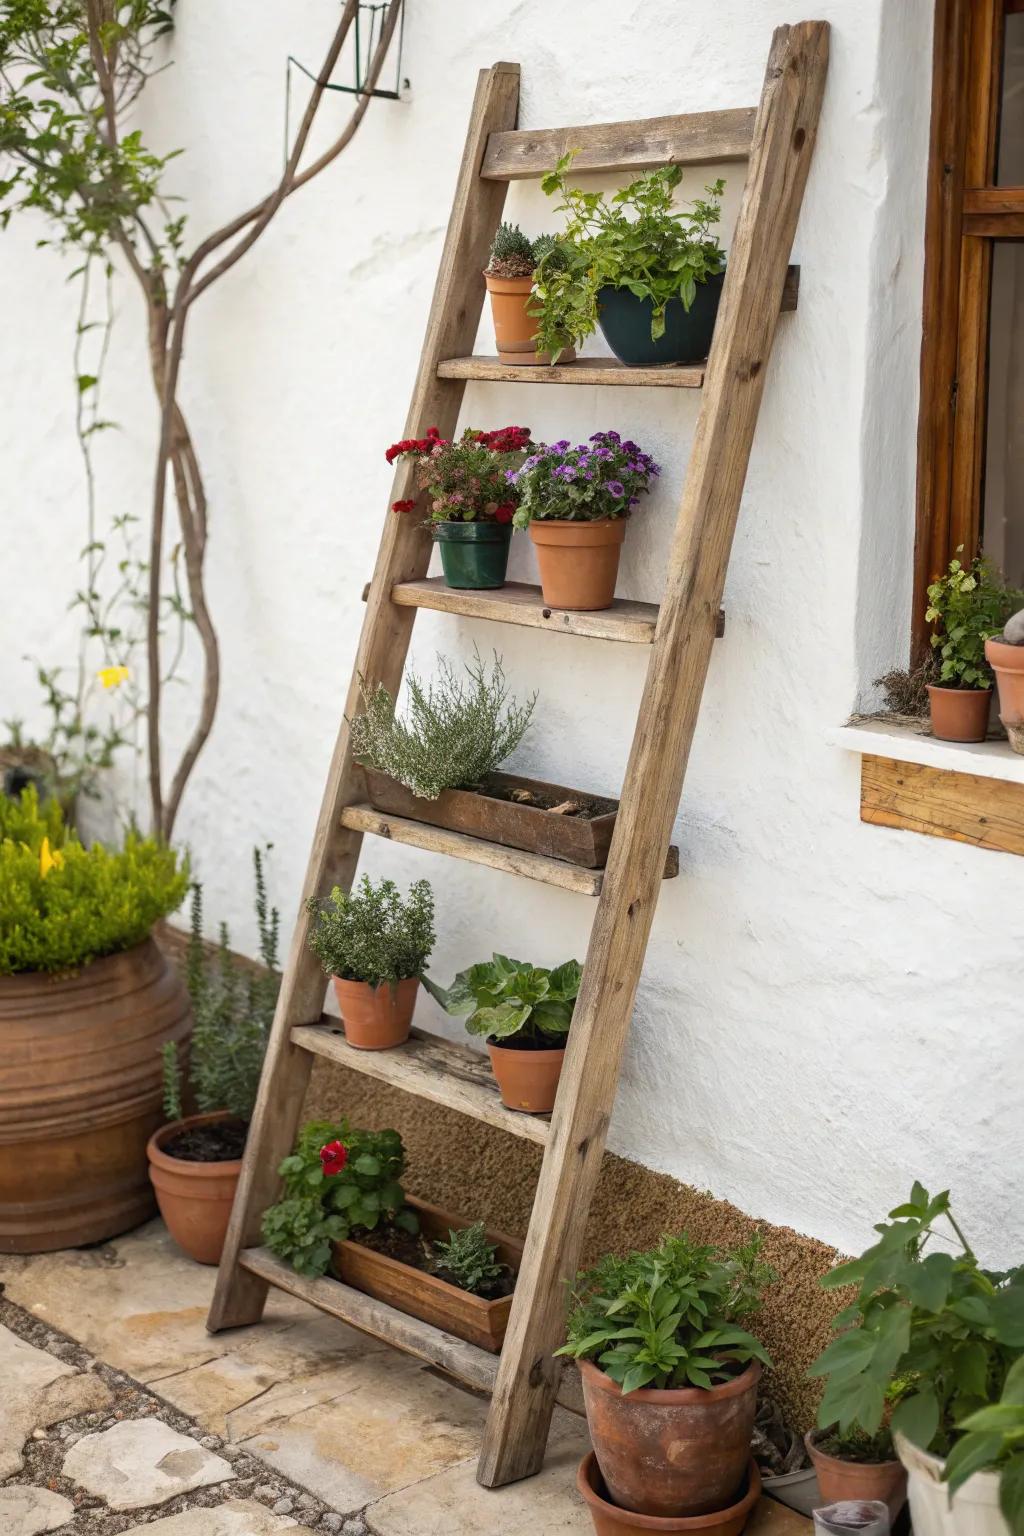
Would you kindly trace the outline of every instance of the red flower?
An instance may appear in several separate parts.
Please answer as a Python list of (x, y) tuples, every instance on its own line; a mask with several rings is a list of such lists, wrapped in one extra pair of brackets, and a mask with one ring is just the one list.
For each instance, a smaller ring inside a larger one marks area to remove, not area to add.
[(515, 511), (515, 505), (511, 503), (499, 504), (495, 509), (494, 514), (495, 521), (502, 524), (506, 524), (512, 522)]
[(319, 1155), (324, 1175), (328, 1177), (338, 1175), (343, 1171), (348, 1159), (348, 1150), (341, 1141), (335, 1140), (324, 1145), (320, 1150)]
[(416, 504), (415, 499), (398, 499), (392, 505), (392, 510), (397, 513), (407, 513), (415, 510)]

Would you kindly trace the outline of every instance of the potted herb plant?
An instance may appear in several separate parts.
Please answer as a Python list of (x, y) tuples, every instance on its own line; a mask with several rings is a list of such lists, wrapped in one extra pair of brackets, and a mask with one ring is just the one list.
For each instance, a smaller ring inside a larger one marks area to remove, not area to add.
[(881, 1501), (888, 1506), (891, 1520), (895, 1521), (906, 1500), (907, 1474), (896, 1454), (888, 1425), (883, 1423), (875, 1434), (870, 1435), (856, 1428), (843, 1431), (836, 1425), (810, 1431), (805, 1437), (805, 1444), (816, 1474), (819, 1494), (818, 1505), (825, 1505), (848, 1500)]
[(1024, 608), (1008, 618), (1001, 634), (989, 637), (985, 643), (985, 656), (995, 675), (998, 691), (1000, 720), (1006, 730), (1011, 746), (1016, 753), (1024, 754)]
[(994, 675), (986, 656), (986, 642), (1003, 628), (1014, 604), (1014, 596), (999, 582), (988, 563), (980, 557), (966, 564), (959, 558), (952, 559), (946, 573), (928, 586), (926, 620), (934, 626), (930, 641), (938, 668), (938, 682), (928, 684), (933, 735), (944, 741), (981, 742), (987, 736)]
[(759, 1308), (763, 1290), (777, 1278), (762, 1258), (760, 1236), (731, 1252), (697, 1244), (684, 1235), (664, 1237), (655, 1249), (622, 1257), (606, 1255), (595, 1268), (576, 1276), (565, 1344), (557, 1353), (579, 1360), (589, 1432), (609, 1503), (639, 1514), (673, 1520), (730, 1510), (758, 1478), (750, 1447), (762, 1364), (770, 1364), (762, 1344), (741, 1323)]
[[(385, 455), (389, 463), (402, 456), (414, 459), (416, 479), (429, 498), (428, 526), (440, 550), (446, 585), (456, 589), (494, 589), (504, 585), (517, 496), (507, 477), (521, 463), (530, 444), (529, 428), (511, 426), (488, 432), (468, 427), (457, 441), (442, 439), (434, 427), (421, 439), (405, 439), (389, 446)], [(391, 505), (396, 514), (416, 511), (417, 501), (411, 498), (396, 501)]]
[(67, 825), (57, 797), (41, 806), (33, 784), (15, 798), (0, 797), (0, 1036), (3, 1042), (3, 1070), (0, 1074), (0, 1252), (42, 1252), (102, 1241), (140, 1224), (154, 1212), (153, 1197), (146, 1171), (146, 1141), (161, 1119), (160, 1047), (166, 1042), (183, 1042), (192, 1024), (186, 988), (152, 937), (153, 926), (182, 903), (188, 884), (187, 865), (170, 848), (129, 833), (118, 852), (96, 842), (87, 848)]
[[(172, 1237), (197, 1263), (218, 1264), (241, 1169), (248, 1125), (252, 1115), (280, 984), (278, 957), (279, 914), (268, 906), (261, 851), (253, 849), (256, 911), (261, 965), (232, 955), (228, 927), (222, 923), (216, 956), (209, 955), (203, 936), (202, 890), (193, 885), (189, 942), (186, 954), (185, 973), (195, 1019), (186, 1073), (174, 1042), (164, 1044), (164, 1106), (169, 1122), (153, 1134), (148, 1145), (149, 1170), (160, 1211)], [(199, 1112), (183, 1115), (186, 1097)]]
[(510, 472), (510, 483), (518, 494), (519, 505), (513, 519), (516, 527), (527, 527), (537, 553), (544, 603), (553, 608), (581, 611), (601, 610), (612, 605), (627, 518), (661, 470), (651, 457), (630, 440), (623, 441), (616, 431), (604, 431), (593, 434), (587, 443), (570, 446), (567, 440), (533, 449), (520, 468)]
[[(549, 365), (552, 359), (551, 355), (537, 350), (534, 338), (538, 323), (532, 311), (533, 274), (540, 260), (546, 255), (555, 263), (560, 259), (554, 252), (555, 242), (552, 236), (541, 236), (532, 241), (517, 225), (502, 222), (495, 234), (484, 276), (490, 299), (498, 357), (501, 362), (516, 365)], [(572, 347), (563, 347), (558, 361), (568, 362), (576, 358)]]
[[(834, 1320), (839, 1333), (811, 1368), (811, 1374), (827, 1378), (818, 1421), (821, 1428), (837, 1424), (840, 1434), (876, 1435), (886, 1419), (889, 1398), (897, 1397), (890, 1421), (896, 1451), (909, 1476), (909, 1495), (914, 1536), (1003, 1536), (1024, 1533), (1024, 1265), (1000, 1274), (981, 1267), (950, 1209), (948, 1190), (933, 1197), (917, 1182), (908, 1198), (875, 1227), (879, 1239), (858, 1258), (839, 1265), (821, 1279), (826, 1288), (856, 1286), (856, 1299)], [(948, 1223), (948, 1240), (939, 1224)]]
[(344, 1121), (337, 1124), (315, 1123), (302, 1129), (294, 1153), (281, 1164), (285, 1198), (264, 1215), (263, 1234), (268, 1246), (305, 1276), (322, 1276), (330, 1269), (337, 1279), (407, 1313), (492, 1352), (500, 1352), (522, 1253), (521, 1242), (406, 1195), (400, 1182), (404, 1169), (404, 1149), (397, 1131), (355, 1131)]
[(423, 879), (413, 883), (405, 900), (392, 880), (383, 879), (375, 885), (365, 874), (349, 894), (335, 886), (328, 900), (309, 899), (308, 910), (316, 917), (308, 942), (332, 980), (341, 1012), (346, 1041), (360, 1050), (381, 1050), (400, 1045), (408, 1038), (421, 974), (434, 944), (434, 903), (430, 884)]
[(679, 165), (651, 170), (611, 197), (570, 187), (566, 179), (575, 154), (569, 151), (540, 182), (545, 193), (562, 197), (558, 212), (566, 214), (566, 226), (539, 259), (534, 282), (537, 322), (536, 345), (557, 359), (561, 347), (582, 343), (599, 325), (614, 354), (628, 367), (698, 362), (708, 355), (723, 283), (725, 254), (712, 228), (721, 218), (720, 199), (725, 187), (721, 180), (706, 188), (707, 196), (682, 209), (673, 208), (673, 194), (683, 175)]
[(494, 953), (490, 962), (481, 962), (458, 974), (447, 990), (424, 976), (424, 986), (451, 1016), (466, 1017), (467, 1032), (485, 1037), (493, 1071), (505, 1106), (530, 1113), (548, 1113), (553, 1109), (564, 1056), (565, 1043), (582, 977), (581, 965), (573, 959), (552, 970), (537, 967)]

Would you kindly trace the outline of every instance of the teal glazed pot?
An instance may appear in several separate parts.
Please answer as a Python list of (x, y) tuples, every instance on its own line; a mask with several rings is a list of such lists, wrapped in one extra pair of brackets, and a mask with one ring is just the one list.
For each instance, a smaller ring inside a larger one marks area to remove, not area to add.
[(688, 313), (679, 298), (672, 298), (666, 305), (664, 334), (654, 342), (651, 337), (651, 323), (654, 306), (650, 298), (639, 298), (627, 289), (603, 286), (597, 296), (600, 328), (616, 358), (627, 367), (691, 364), (703, 361), (709, 352), (724, 281), (724, 271), (697, 285), (694, 301)]
[(505, 582), (512, 526), (489, 521), (458, 522), (444, 521), (433, 524), (432, 533), (440, 548), (442, 566), (446, 584), (453, 589), (492, 589), (502, 587)]

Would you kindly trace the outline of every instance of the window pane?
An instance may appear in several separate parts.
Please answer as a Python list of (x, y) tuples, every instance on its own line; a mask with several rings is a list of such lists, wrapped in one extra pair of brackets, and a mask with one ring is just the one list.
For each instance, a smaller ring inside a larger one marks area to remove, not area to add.
[(993, 249), (987, 435), (983, 511), (983, 546), (986, 553), (1014, 586), (1024, 587), (1024, 242), (996, 241)]
[(996, 183), (1000, 185), (1024, 186), (1024, 10), (1016, 10), (1005, 17), (1003, 72)]

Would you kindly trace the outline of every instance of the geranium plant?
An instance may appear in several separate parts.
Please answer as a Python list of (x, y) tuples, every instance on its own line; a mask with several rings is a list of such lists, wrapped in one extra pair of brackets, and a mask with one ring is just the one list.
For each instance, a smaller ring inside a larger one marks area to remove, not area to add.
[(319, 958), (326, 974), (376, 987), (419, 976), (434, 944), (434, 903), (431, 887), (425, 879), (413, 882), (405, 899), (393, 881), (384, 878), (375, 885), (365, 873), (350, 893), (335, 887), (328, 899), (309, 898), (308, 910), (316, 919), (309, 936), (310, 947)]
[[(455, 442), (441, 437), (436, 427), (429, 428), (423, 439), (405, 439), (391, 445), (384, 454), (390, 464), (401, 456), (415, 459), (416, 480), (429, 496), (429, 522), (488, 521), (511, 524), (518, 500), (507, 474), (521, 464), (531, 441), (528, 427), (510, 426), (491, 431), (467, 428)], [(416, 510), (417, 500), (408, 498), (393, 502), (392, 509), (400, 514)]]
[(964, 553), (961, 546), (944, 575), (937, 578), (927, 589), (929, 604), (925, 617), (933, 626), (931, 644), (938, 667), (938, 680), (943, 686), (970, 689), (991, 689), (995, 676), (985, 657), (985, 640), (1000, 634), (1007, 620), (1019, 604), (1022, 594), (1006, 587), (1000, 582), (989, 563), (980, 557), (966, 564), (958, 557)]
[(652, 301), (651, 339), (664, 335), (666, 303), (677, 297), (689, 311), (699, 285), (725, 269), (725, 253), (712, 227), (720, 221), (723, 180), (706, 187), (707, 197), (682, 208), (673, 207), (673, 194), (683, 175), (679, 165), (653, 169), (607, 199), (604, 194), (570, 187), (566, 179), (576, 151), (569, 151), (540, 182), (545, 194), (561, 196), (558, 211), (566, 215), (566, 225), (537, 263), (534, 286), (538, 348), (556, 359), (562, 347), (582, 343), (598, 326), (598, 294), (604, 286), (627, 289), (637, 297)]
[(508, 471), (508, 482), (520, 501), (513, 519), (515, 526), (526, 527), (532, 519), (593, 520), (627, 517), (661, 471), (653, 459), (630, 440), (623, 441), (617, 431), (603, 431), (593, 434), (587, 443), (571, 446), (566, 439), (533, 449), (520, 468)]
[(424, 976), (423, 985), (451, 1016), (466, 1018), (466, 1031), (500, 1042), (515, 1036), (542, 1049), (561, 1046), (570, 1026), (583, 968), (573, 959), (552, 970), (533, 966), (496, 953), (489, 962), (481, 962), (458, 974), (447, 990)]

